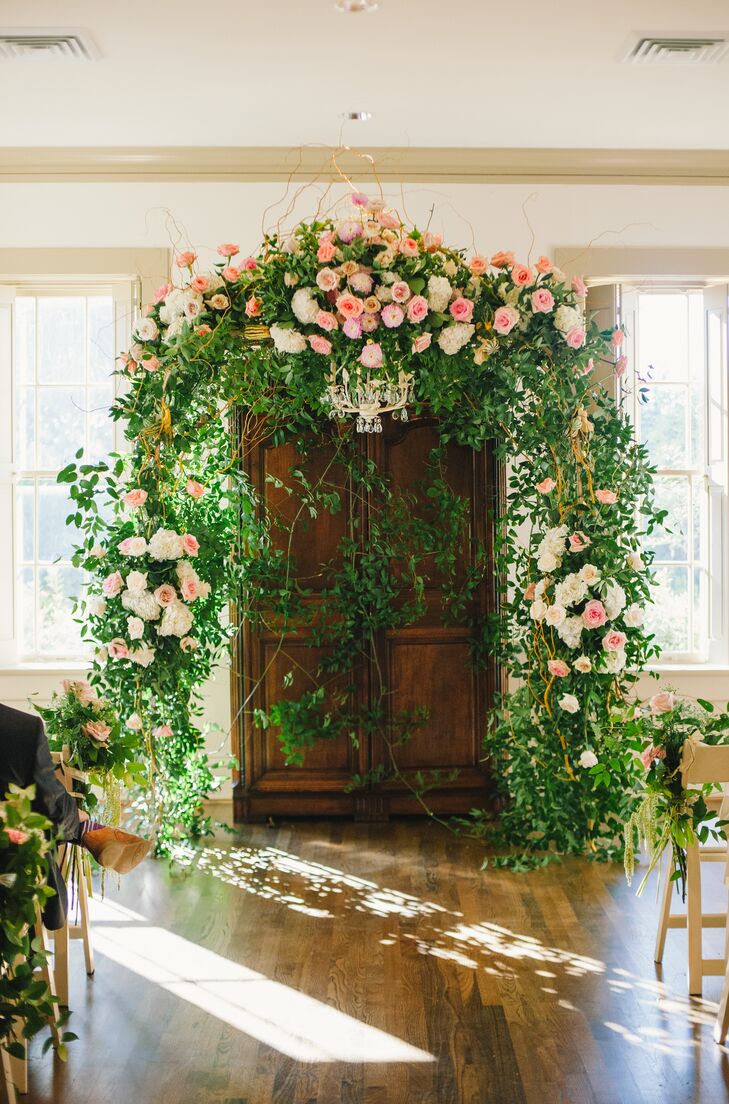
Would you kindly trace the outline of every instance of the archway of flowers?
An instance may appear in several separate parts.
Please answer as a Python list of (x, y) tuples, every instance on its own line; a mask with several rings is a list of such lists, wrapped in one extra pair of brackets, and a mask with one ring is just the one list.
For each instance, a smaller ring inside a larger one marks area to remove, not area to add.
[[(424, 561), (436, 557), (448, 580), (444, 617), (477, 586), (488, 557), (458, 587), (447, 572), (464, 520), (464, 505), (448, 484), (443, 448), (433, 451), (426, 475), (434, 516), (418, 527), (409, 526), (406, 506), (381, 474), (362, 467), (353, 443), (358, 432), (377, 432), (379, 419), (429, 411), (437, 420), (440, 438), (481, 450), (491, 440), (508, 473), (494, 547), (500, 594), (499, 615), (473, 626), (473, 662), (493, 650), (515, 687), (498, 705), (483, 736), (502, 803), (498, 824), (477, 810), (463, 827), (519, 847), (520, 861), (539, 862), (550, 851), (615, 855), (630, 788), (633, 756), (616, 738), (610, 716), (653, 651), (641, 625), (650, 579), (640, 553), (640, 513), (651, 524), (651, 480), (646, 458), (604, 384), (621, 366), (621, 334), (601, 333), (586, 315), (584, 283), (568, 279), (545, 257), (524, 265), (508, 253), (472, 257), (405, 223), (385, 203), (354, 192), (342, 216), (301, 223), (289, 234), (268, 234), (256, 256), (243, 258), (234, 243), (219, 246), (220, 262), (202, 273), (192, 251), (176, 257), (178, 280), (161, 287), (136, 324), (134, 344), (120, 360), (125, 389), (111, 413), (123, 422), (130, 453), (108, 465), (70, 464), (59, 477), (69, 484), (83, 538), (74, 561), (91, 576), (81, 607), (84, 635), (97, 644), (93, 678), (135, 737), (149, 776), (135, 799), (140, 816), (155, 824), (160, 851), (207, 829), (200, 802), (214, 784), (199, 725), (202, 686), (239, 627), (224, 617), (229, 603), (255, 624), (268, 616), (281, 638), (303, 614), (296, 573), (244, 471), (241, 455), (261, 434), (293, 442), (303, 456), (312, 437), (328, 434), (350, 481), (381, 479), (386, 512), (366, 563), (344, 555), (345, 570), (330, 581), (329, 600), (363, 616), (339, 619), (335, 638), (310, 634), (332, 654), (320, 684), (296, 698), (284, 686), (274, 715), (257, 717), (259, 724), (276, 723), (289, 760), (300, 761), (313, 741), (351, 729), (357, 720), (326, 698), (323, 687), (332, 674), (349, 672), (366, 617), (417, 617)], [(312, 484), (297, 467), (286, 485), (310, 514), (339, 508), (337, 488), (324, 478)], [(426, 804), (428, 778), (407, 781)], [(391, 753), (408, 732), (385, 732)], [(404, 604), (386, 601), (392, 587), (408, 594)], [(396, 753), (380, 771), (398, 771)], [(231, 433), (232, 414), (240, 419), (240, 433)]]

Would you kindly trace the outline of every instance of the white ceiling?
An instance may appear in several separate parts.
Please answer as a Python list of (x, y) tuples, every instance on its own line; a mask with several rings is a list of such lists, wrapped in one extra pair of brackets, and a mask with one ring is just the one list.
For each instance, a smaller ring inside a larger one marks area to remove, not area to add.
[[(345, 15), (336, 11), (332, 0), (66, 0), (2, 0), (0, 30), (21, 27), (81, 27), (91, 32), (102, 55), (96, 62), (0, 62), (0, 146), (294, 146), (305, 143), (348, 143), (364, 146), (583, 147), (622, 148), (728, 148), (729, 56), (717, 65), (698, 68), (630, 66), (620, 60), (631, 33), (682, 34), (729, 33), (727, 0), (581, 0), (511, 0), (383, 0), (372, 14)], [(369, 123), (344, 123), (340, 113), (361, 108), (374, 113)]]

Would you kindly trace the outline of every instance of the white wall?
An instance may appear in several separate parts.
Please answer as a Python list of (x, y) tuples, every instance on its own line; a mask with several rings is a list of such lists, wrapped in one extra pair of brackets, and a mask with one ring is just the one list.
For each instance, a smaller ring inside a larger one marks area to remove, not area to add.
[[(402, 189), (386, 188), (387, 198), (415, 223), (424, 226), (433, 207), (430, 228), (441, 231), (448, 242), (488, 254), (500, 249), (512, 249), (523, 259), (574, 245), (575, 268), (579, 270), (579, 254), (587, 245), (668, 248), (729, 248), (729, 187), (610, 185), (411, 185)], [(264, 230), (284, 219), (284, 227), (315, 212), (321, 189), (310, 189), (298, 198), (294, 215), (287, 215), (286, 185), (278, 183), (154, 183), (3, 184), (0, 188), (0, 245), (5, 248), (100, 247), (174, 247), (190, 243), (198, 250), (203, 264), (213, 260), (215, 246), (222, 241), (239, 241), (243, 252), (255, 252)], [(46, 699), (61, 674), (30, 670), (25, 672), (0, 672), (0, 699), (19, 705), (36, 689)], [(729, 674), (723, 670), (704, 670), (694, 673), (673, 672), (669, 679), (681, 689), (724, 703), (729, 697)], [(207, 718), (227, 728), (229, 721), (228, 672), (222, 671), (207, 690)]]

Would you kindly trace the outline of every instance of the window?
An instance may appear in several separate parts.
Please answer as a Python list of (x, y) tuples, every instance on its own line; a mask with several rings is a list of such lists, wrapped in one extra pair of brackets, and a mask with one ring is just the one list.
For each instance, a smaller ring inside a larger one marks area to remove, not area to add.
[(727, 663), (726, 600), (727, 517), (726, 320), (727, 288), (621, 287), (620, 316), (629, 332), (632, 384), (627, 387), (637, 438), (646, 445), (651, 462), (656, 468), (656, 506), (668, 513), (661, 527), (647, 538), (644, 546), (653, 553), (656, 581), (653, 606), (647, 611), (646, 624), (664, 651), (660, 661)]
[[(23, 286), (7, 289), (4, 304), (11, 323), (0, 336), (0, 382), (10, 377), (11, 435), (10, 483), (12, 488), (11, 518), (14, 631), (0, 634), (0, 655), (14, 662), (82, 661), (85, 651), (73, 613), (73, 599), (81, 592), (82, 574), (69, 563), (78, 531), (65, 523), (72, 510), (67, 487), (56, 484), (57, 473), (83, 448), (85, 461), (96, 462), (115, 449), (116, 428), (107, 414), (115, 393), (114, 359), (126, 340), (125, 328), (132, 309), (132, 283), (126, 280), (125, 285)], [(0, 501), (0, 523), (6, 522)]]

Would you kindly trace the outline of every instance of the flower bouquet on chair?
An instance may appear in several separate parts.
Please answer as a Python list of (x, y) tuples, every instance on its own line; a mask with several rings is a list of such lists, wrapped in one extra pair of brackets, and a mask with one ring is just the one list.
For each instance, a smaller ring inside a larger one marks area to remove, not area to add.
[(637, 891), (641, 893), (652, 871), (660, 862), (665, 849), (671, 847), (671, 880), (679, 882), (683, 901), (686, 893), (686, 849), (694, 843), (721, 842), (724, 838), (722, 827), (727, 821), (718, 820), (716, 809), (706, 804), (712, 793), (721, 789), (716, 784), (686, 785), (682, 770), (687, 761), (686, 749), (699, 744), (715, 745), (729, 742), (729, 712), (715, 713), (711, 702), (680, 698), (669, 690), (661, 690), (642, 706), (632, 706), (625, 722), (624, 733), (632, 750), (638, 755), (646, 772), (642, 777), (632, 810), (625, 825), (625, 871), (629, 885), (635, 870), (635, 844), (643, 842), (649, 858), (649, 865)]
[(48, 706), (33, 705), (44, 721), (50, 749), (63, 754), (63, 764), (85, 774), (89, 780), (77, 790), (87, 811), (96, 813), (99, 801), (93, 787), (102, 790), (103, 814), (106, 823), (113, 826), (118, 825), (121, 817), (121, 790), (139, 781), (145, 766), (140, 762), (137, 734), (124, 730), (112, 705), (97, 696), (93, 687), (85, 681), (64, 680), (62, 692), (55, 692)]

